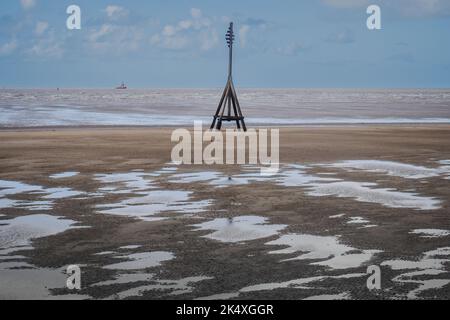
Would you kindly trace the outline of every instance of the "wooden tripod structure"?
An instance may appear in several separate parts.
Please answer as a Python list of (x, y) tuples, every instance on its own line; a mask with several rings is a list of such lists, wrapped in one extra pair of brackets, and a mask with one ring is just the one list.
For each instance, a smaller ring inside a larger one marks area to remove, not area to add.
[(247, 131), (243, 116), (237, 96), (232, 79), (233, 45), (235, 38), (233, 28), (233, 23), (231, 22), (227, 33), (226, 38), (229, 49), (229, 57), (228, 80), (215, 115), (211, 127), (211, 129), (221, 130), (223, 121), (232, 122), (230, 121), (235, 121), (238, 129), (242, 129), (245, 131)]

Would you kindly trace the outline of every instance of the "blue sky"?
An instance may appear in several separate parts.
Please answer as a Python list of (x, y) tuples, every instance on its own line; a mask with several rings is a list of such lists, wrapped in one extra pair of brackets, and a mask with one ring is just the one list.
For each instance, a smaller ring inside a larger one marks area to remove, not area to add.
[[(0, 4), (0, 87), (57, 87), (110, 88), (124, 81), (132, 88), (163, 87), (221, 87), (226, 79), (227, 52), (224, 37), (229, 20), (235, 21), (237, 37), (235, 52), (235, 83), (242, 87), (450, 87), (450, 0), (313, 0), (309, 1), (287, 0), (168, 0), (162, 1), (122, 0), (2, 0)], [(82, 13), (82, 30), (68, 30), (66, 26), (66, 8), (73, 3), (81, 7)], [(382, 11), (382, 30), (369, 31), (366, 26), (368, 4), (378, 4)]]

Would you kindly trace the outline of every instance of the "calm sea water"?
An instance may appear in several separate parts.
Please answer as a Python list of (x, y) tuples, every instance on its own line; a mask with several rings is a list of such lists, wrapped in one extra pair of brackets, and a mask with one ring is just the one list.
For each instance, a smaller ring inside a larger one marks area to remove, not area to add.
[[(0, 91), (0, 127), (76, 126), (89, 125), (143, 125), (147, 126), (192, 125), (194, 120), (211, 121), (221, 95), (221, 89), (159, 89), (137, 90), (85, 90), (81, 89), (43, 90), (34, 89), (22, 90), (5, 89)], [(239, 89), (238, 94), (243, 112), (249, 124), (272, 124), (277, 125), (383, 123), (450, 123), (450, 89), (434, 90), (376, 90), (336, 89)]]

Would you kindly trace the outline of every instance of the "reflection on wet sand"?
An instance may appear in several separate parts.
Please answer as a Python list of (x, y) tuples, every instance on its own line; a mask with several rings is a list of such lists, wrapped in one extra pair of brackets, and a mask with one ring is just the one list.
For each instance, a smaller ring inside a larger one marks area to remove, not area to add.
[[(61, 268), (38, 268), (27, 262), (26, 250), (34, 250), (32, 240), (61, 234), (69, 230), (79, 228), (74, 220), (47, 214), (66, 200), (82, 202), (95, 197), (94, 212), (119, 217), (132, 217), (139, 221), (171, 220), (178, 214), (197, 219), (201, 222), (184, 226), (184, 232), (216, 242), (242, 247), (261, 241), (262, 251), (247, 256), (259, 258), (263, 255), (279, 264), (298, 264), (317, 268), (316, 275), (278, 281), (263, 281), (246, 285), (236, 291), (212, 294), (204, 299), (231, 299), (245, 296), (250, 297), (252, 293), (295, 289), (299, 290), (324, 289), (323, 294), (309, 295), (308, 299), (347, 299), (353, 297), (351, 292), (336, 291), (336, 287), (324, 288), (323, 282), (343, 283), (351, 279), (362, 279), (367, 275), (361, 272), (368, 265), (379, 261), (383, 251), (376, 247), (351, 245), (346, 237), (345, 243), (340, 235), (323, 230), (316, 232), (298, 232), (303, 226), (286, 223), (289, 219), (279, 218), (286, 224), (275, 224), (268, 218), (251, 211), (242, 216), (239, 209), (244, 203), (233, 202), (235, 206), (231, 213), (226, 209), (211, 211), (216, 202), (215, 192), (197, 193), (197, 186), (207, 186), (212, 191), (231, 192), (240, 186), (264, 183), (295, 196), (343, 198), (350, 203), (358, 202), (374, 204), (382, 208), (403, 208), (421, 212), (438, 210), (446, 204), (443, 198), (420, 194), (413, 189), (383, 188), (373, 181), (384, 175), (400, 178), (419, 184), (425, 179), (448, 178), (450, 173), (448, 160), (440, 160), (434, 168), (388, 161), (350, 160), (329, 164), (284, 164), (275, 176), (261, 176), (258, 167), (243, 166), (241, 173), (231, 175), (220, 171), (191, 171), (188, 167), (169, 165), (161, 169), (151, 171), (139, 169), (117, 173), (97, 173), (92, 175), (92, 180), (99, 184), (98, 190), (90, 193), (77, 191), (66, 185), (68, 180), (89, 177), (77, 171), (66, 171), (48, 176), (59, 186), (49, 187), (8, 180), (0, 180), (0, 262), (1, 288), (7, 288), (15, 282), (15, 290), (2, 290), (0, 297), (62, 298), (90, 298), (89, 287), (79, 295), (52, 296), (52, 289), (64, 288), (66, 276)], [(178, 253), (174, 248), (146, 249), (146, 243), (132, 242), (90, 253), (98, 263), (87, 266), (110, 272), (109, 279), (91, 284), (90, 288), (105, 288), (108, 292), (115, 291), (108, 299), (123, 299), (144, 296), (150, 292), (156, 292), (162, 296), (193, 294), (198, 284), (215, 278), (207, 273), (197, 272), (191, 276), (165, 280), (158, 276), (160, 271), (178, 263)], [(421, 298), (430, 291), (445, 288), (450, 282), (448, 278), (449, 249), (444, 246), (426, 252), (419, 258), (386, 260), (380, 264), (397, 272), (392, 281), (401, 286), (414, 285), (404, 296), (411, 299)], [(327, 216), (334, 225), (361, 231), (378, 226), (377, 217), (360, 212), (343, 211)], [(419, 239), (443, 239), (450, 235), (449, 230), (428, 227), (412, 229), (409, 233)], [(368, 173), (368, 182), (347, 181), (337, 177), (342, 170), (352, 175), (355, 171)], [(21, 209), (22, 215), (11, 218), (8, 209)], [(317, 167), (335, 171), (322, 174), (313, 173)], [(30, 281), (33, 292), (26, 292), (25, 284)], [(303, 210), (299, 207), (297, 214), (301, 215)], [(20, 256), (14, 253), (21, 250)]]

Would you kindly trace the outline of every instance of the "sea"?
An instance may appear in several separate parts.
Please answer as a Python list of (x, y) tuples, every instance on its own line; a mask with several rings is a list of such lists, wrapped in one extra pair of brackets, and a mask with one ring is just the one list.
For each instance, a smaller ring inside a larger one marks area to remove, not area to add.
[[(192, 126), (195, 121), (202, 121), (208, 125), (216, 111), (223, 89), (143, 89), (136, 90), (92, 89), (54, 89), (0, 89), (0, 128), (103, 126)], [(260, 126), (269, 125), (275, 126), (385, 124), (450, 124), (450, 89), (238, 89), (237, 92), (243, 114), (248, 125)]]

